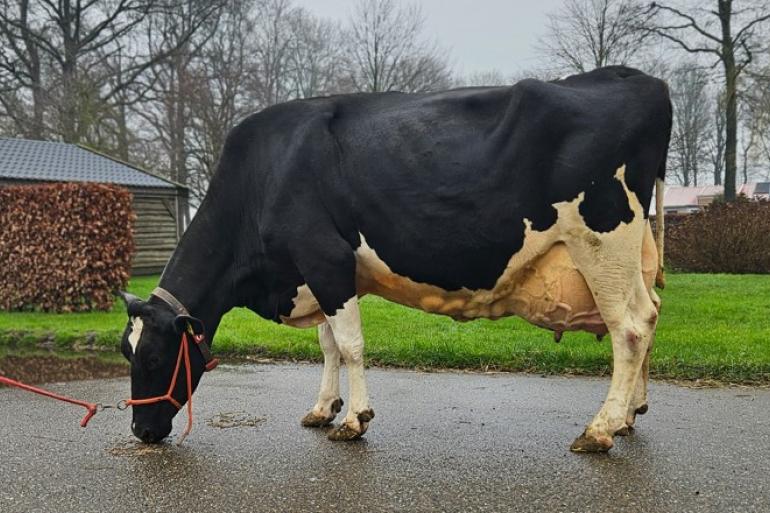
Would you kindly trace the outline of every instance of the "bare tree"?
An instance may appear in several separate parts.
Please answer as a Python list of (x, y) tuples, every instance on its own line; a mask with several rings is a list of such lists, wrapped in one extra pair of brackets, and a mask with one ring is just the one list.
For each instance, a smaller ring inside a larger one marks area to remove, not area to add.
[(725, 110), (725, 173), (724, 180), (725, 200), (735, 200), (737, 165), (739, 81), (740, 76), (752, 62), (756, 52), (762, 48), (763, 42), (756, 36), (760, 27), (770, 19), (770, 4), (764, 0), (744, 2), (741, 9), (734, 9), (734, 0), (711, 0), (713, 9), (704, 9), (701, 1), (690, 9), (669, 4), (652, 3), (650, 11), (655, 17), (655, 22), (648, 27), (651, 32), (673, 43), (679, 48), (690, 53), (698, 53), (714, 57), (723, 66), (724, 78)]
[(289, 15), (289, 25), (292, 36), (290, 39), (288, 55), (288, 72), (293, 96), (303, 98), (327, 94), (338, 90), (341, 70), (341, 48), (343, 43), (341, 35), (341, 28), (335, 23), (314, 17), (306, 9), (296, 9)]
[(37, 29), (10, 21), (11, 25), (22, 32), (23, 36), (30, 39), (39, 51), (46, 54), (55, 65), (60, 86), (57, 100), (59, 124), (58, 128), (64, 140), (70, 142), (79, 142), (86, 128), (77, 124), (85, 106), (79, 105), (88, 87), (88, 79), (79, 75), (100, 63), (96, 53), (112, 45), (141, 22), (150, 10), (151, 4), (142, 0), (112, 0), (99, 3), (68, 0), (41, 0), (40, 5), (41, 26)]
[(745, 94), (745, 117), (751, 129), (753, 148), (756, 157), (764, 166), (768, 175), (770, 175), (770, 66), (752, 74), (752, 81)]
[(215, 32), (221, 12), (201, 8), (206, 2), (191, 1), (180, 4), (178, 10), (155, 14), (146, 25), (146, 39), (152, 55), (164, 57), (155, 60), (143, 76), (148, 91), (147, 95), (148, 101), (134, 110), (150, 126), (155, 138), (160, 142), (166, 156), (167, 172), (171, 179), (183, 184), (188, 184), (188, 159), (190, 155), (188, 136), (193, 124), (192, 107), (196, 89), (200, 84), (193, 72), (194, 63), (205, 45)]
[(398, 90), (409, 92), (427, 91), (447, 87), (451, 82), (451, 73), (444, 53), (435, 42), (428, 41), (422, 35), (425, 18), (417, 4), (399, 6), (392, 0), (359, 0), (349, 22), (350, 27), (346, 35), (348, 40), (347, 57), (347, 76), (350, 88), (356, 91), (372, 92)]
[(758, 126), (759, 119), (751, 114), (750, 110), (750, 106), (748, 102), (743, 102), (739, 111), (739, 142), (741, 162), (741, 176), (743, 184), (748, 183), (750, 176), (750, 169), (753, 165), (757, 148), (759, 127)]
[(704, 148), (704, 143), (710, 127), (710, 113), (708, 109), (707, 95), (708, 75), (704, 70), (692, 65), (685, 65), (675, 70), (671, 78), (670, 83), (674, 115), (671, 145), (670, 151), (672, 156), (672, 169), (682, 185), (686, 186), (693, 185), (697, 186), (701, 162), (705, 159)]
[(254, 110), (254, 102), (248, 88), (249, 78), (254, 71), (251, 59), (254, 54), (254, 21), (250, 3), (246, 0), (229, 0), (215, 33), (203, 48), (191, 74), (197, 85), (192, 91), (192, 101), (196, 107), (190, 111), (192, 124), (186, 143), (190, 153), (188, 185), (195, 198), (199, 200), (203, 198), (213, 175), (228, 132), (240, 118)]
[[(43, 62), (36, 42), (31, 34), (38, 30), (34, 24), (35, 14), (32, 10), (29, 0), (1, 0), (0, 5), (0, 36), (3, 43), (0, 47), (0, 103), (6, 116), (12, 120), (18, 133), (32, 139), (43, 139), (45, 134), (44, 117), (46, 95), (43, 80)], [(27, 114), (31, 109), (32, 115)]]
[(711, 110), (712, 128), (710, 135), (706, 142), (709, 159), (713, 172), (713, 181), (714, 185), (722, 185), (722, 179), (724, 174), (725, 162), (725, 118), (724, 95), (721, 91), (712, 99), (713, 105)]
[(497, 86), (510, 85), (514, 82), (512, 78), (507, 78), (498, 69), (488, 70), (489, 71), (476, 72), (463, 76), (459, 76), (454, 79), (454, 85), (458, 87), (491, 86)]
[(613, 64), (627, 64), (642, 51), (648, 32), (641, 29), (646, 23), (649, 16), (648, 11), (639, 0), (566, 0), (557, 13), (549, 15), (547, 34), (540, 40), (541, 50), (545, 57), (552, 59), (559, 71), (585, 72), (595, 68)]
[(256, 7), (254, 33), (254, 49), (255, 67), (251, 87), (257, 102), (256, 107), (262, 108), (289, 100), (292, 96), (292, 90), (287, 73), (289, 66), (289, 58), (292, 41), (292, 34), (289, 20), (293, 10), (290, 0), (257, 0)]
[[(148, 18), (164, 13), (178, 13), (185, 5), (210, 15), (218, 3), (199, 0), (106, 0), (85, 2), (78, 0), (41, 0), (33, 2), (26, 0), (1, 0), (4, 4), (0, 14), (0, 30), (11, 51), (3, 51), (4, 62), (20, 63), (24, 72), (10, 73), (20, 89), (27, 91), (33, 111), (29, 132), (32, 137), (40, 136), (44, 130), (42, 120), (50, 119), (47, 130), (70, 143), (100, 139), (95, 135), (105, 130), (97, 125), (100, 121), (115, 117), (108, 112), (123, 98), (124, 94), (149, 67), (166, 58), (168, 54), (148, 54), (142, 40), (132, 40), (138, 29)], [(116, 66), (115, 54), (120, 54), (120, 63)]]

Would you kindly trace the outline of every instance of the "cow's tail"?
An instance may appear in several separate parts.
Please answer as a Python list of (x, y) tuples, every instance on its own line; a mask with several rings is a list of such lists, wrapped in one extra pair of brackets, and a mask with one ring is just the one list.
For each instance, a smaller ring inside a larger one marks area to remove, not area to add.
[(655, 285), (661, 289), (665, 288), (664, 257), (665, 218), (664, 213), (665, 178), (659, 176), (656, 180), (656, 246), (658, 257), (658, 267), (655, 280)]

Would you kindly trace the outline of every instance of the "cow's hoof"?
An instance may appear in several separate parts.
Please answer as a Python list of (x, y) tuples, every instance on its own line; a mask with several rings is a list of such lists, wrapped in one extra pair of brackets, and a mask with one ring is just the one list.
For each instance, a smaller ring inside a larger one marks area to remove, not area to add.
[(633, 434), (635, 430), (633, 426), (629, 425), (625, 425), (614, 433), (617, 436), (628, 436)]
[(635, 414), (641, 415), (644, 415), (648, 410), (648, 404), (644, 404), (635, 409)]
[(327, 438), (332, 441), (345, 441), (354, 440), (361, 437), (364, 434), (365, 430), (363, 431), (358, 430), (351, 426), (346, 423), (343, 423), (338, 427), (330, 432)]
[(338, 427), (330, 432), (328, 436), (329, 440), (336, 441), (347, 441), (359, 438), (367, 431), (368, 424), (374, 417), (374, 412), (370, 409), (357, 413), (357, 418), (355, 423), (345, 421)]
[(300, 424), (304, 427), (321, 427), (325, 426), (329, 424), (334, 420), (335, 416), (327, 416), (319, 415), (313, 411), (309, 411), (302, 419)]
[(571, 452), (586, 453), (595, 453), (606, 452), (613, 447), (613, 442), (611, 437), (590, 435), (585, 432), (573, 442), (570, 448)]
[(360, 412), (357, 414), (357, 418), (360, 423), (364, 423), (367, 424), (373, 419), (375, 415), (373, 410), (370, 408)]
[(342, 399), (339, 398), (332, 402), (330, 415), (325, 415), (319, 414), (312, 410), (305, 415), (301, 421), (302, 426), (307, 427), (322, 427), (330, 424), (341, 410), (343, 403)]

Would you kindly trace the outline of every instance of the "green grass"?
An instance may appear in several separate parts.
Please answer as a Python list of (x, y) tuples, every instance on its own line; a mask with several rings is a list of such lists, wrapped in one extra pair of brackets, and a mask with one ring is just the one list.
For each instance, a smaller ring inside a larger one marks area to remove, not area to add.
[[(481, 320), (463, 323), (399, 306), (375, 297), (367, 297), (361, 300), (367, 359), (370, 363), (408, 367), (441, 367), (600, 375), (610, 372), (611, 352), (609, 339), (598, 343), (592, 335), (567, 332), (559, 345), (554, 343), (552, 334), (516, 318), (495, 321)], [(664, 302), (652, 363), (652, 373), (658, 377), (682, 379), (710, 379), (732, 382), (770, 383), (770, 275), (723, 275), (669, 274), (667, 289), (659, 292)], [(45, 340), (64, 350), (100, 347), (116, 349), (127, 319), (121, 303), (112, 312), (75, 314), (0, 313), (0, 347), (32, 347)], [(298, 330), (263, 320), (247, 310), (237, 308), (226, 316), (216, 336), (215, 352), (232, 355), (259, 355), (267, 357), (319, 360), (321, 356), (314, 329)], [(155, 285), (158, 277), (133, 279), (128, 290), (145, 298)]]

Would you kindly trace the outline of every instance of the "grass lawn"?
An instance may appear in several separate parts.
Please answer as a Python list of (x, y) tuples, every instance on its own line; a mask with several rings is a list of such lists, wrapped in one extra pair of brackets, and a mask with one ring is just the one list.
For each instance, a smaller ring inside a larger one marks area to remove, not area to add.
[[(600, 343), (590, 334), (567, 332), (559, 345), (553, 342), (552, 333), (532, 326), (515, 317), (496, 321), (480, 320), (461, 324), (448, 318), (405, 308), (375, 297), (367, 297), (361, 300), (367, 362), (404, 367), (440, 367), (602, 375), (609, 372), (611, 361), (609, 337)], [(658, 377), (684, 379), (712, 379), (731, 382), (770, 383), (770, 275), (724, 275), (668, 274), (668, 287), (660, 293), (663, 305), (652, 362), (652, 373)], [(0, 313), (0, 348), (31, 348), (45, 340), (62, 349), (76, 349), (94, 346), (116, 349), (127, 319), (121, 302), (110, 313), (73, 314)], [(216, 336), (214, 351), (221, 354), (321, 360), (315, 329), (301, 330), (277, 325), (243, 309), (236, 309), (225, 317)], [(157, 276), (133, 279), (128, 290), (146, 298), (157, 282)]]

